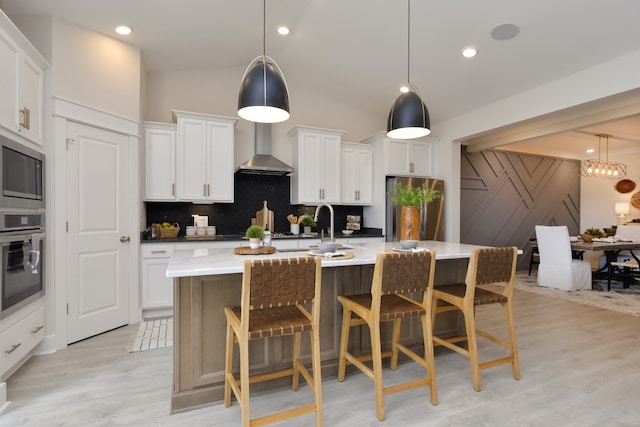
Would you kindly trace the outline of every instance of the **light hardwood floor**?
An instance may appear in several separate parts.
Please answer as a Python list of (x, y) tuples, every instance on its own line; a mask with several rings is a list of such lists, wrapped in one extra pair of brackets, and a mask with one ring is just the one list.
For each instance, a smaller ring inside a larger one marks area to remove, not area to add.
[[(439, 355), (435, 360), (440, 405), (432, 407), (426, 387), (387, 396), (385, 400), (386, 421), (380, 423), (376, 418), (372, 382), (362, 374), (349, 374), (343, 384), (327, 377), (323, 383), (325, 426), (636, 426), (640, 425), (640, 317), (610, 311), (516, 290), (514, 305), (522, 375), (519, 381), (512, 379), (510, 366), (506, 365), (482, 371), (482, 392), (473, 391), (468, 361), (458, 354)], [(127, 354), (129, 341), (138, 326), (128, 326), (73, 345), (52, 355), (34, 357), (8, 380), (8, 396), (12, 403), (0, 417), (1, 426), (238, 426), (240, 418), (239, 406), (234, 402), (231, 408), (217, 405), (169, 416), (169, 405), (172, 374), (172, 348)], [(311, 399), (309, 388), (304, 385), (297, 394), (287, 390), (251, 396), (252, 414), (264, 413), (298, 399)], [(395, 373), (385, 369), (385, 385), (423, 374), (415, 363), (405, 363)], [(500, 328), (497, 307), (478, 307), (478, 320)], [(290, 426), (313, 425), (314, 416), (308, 415), (279, 425)], [(490, 344), (480, 340), (482, 354)]]

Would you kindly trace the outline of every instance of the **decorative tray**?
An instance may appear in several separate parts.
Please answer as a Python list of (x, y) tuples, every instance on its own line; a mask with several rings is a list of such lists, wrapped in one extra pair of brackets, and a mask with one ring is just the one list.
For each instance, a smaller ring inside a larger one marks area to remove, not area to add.
[(248, 246), (242, 246), (234, 248), (234, 253), (241, 255), (253, 255), (268, 254), (272, 254), (276, 252), (276, 248), (274, 246), (264, 247), (260, 247), (256, 249), (253, 249)]
[(327, 259), (336, 260), (350, 259), (355, 257), (355, 254), (351, 252), (344, 252), (324, 253), (320, 253), (316, 251), (309, 251), (303, 255), (310, 256), (316, 256)]

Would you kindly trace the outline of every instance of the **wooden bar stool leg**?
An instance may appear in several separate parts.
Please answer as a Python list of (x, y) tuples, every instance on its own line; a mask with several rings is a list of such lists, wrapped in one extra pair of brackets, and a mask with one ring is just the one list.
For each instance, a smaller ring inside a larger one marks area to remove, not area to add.
[(430, 397), (432, 405), (438, 405), (437, 386), (435, 368), (433, 337), (432, 332), (433, 324), (430, 316), (424, 315), (420, 317), (423, 331), (424, 351), (424, 356), (427, 369), (427, 373), (430, 380), (429, 387), (430, 385)]
[(225, 376), (224, 395), (224, 399), (225, 407), (229, 407), (231, 404), (231, 381), (233, 381), (232, 365), (233, 361), (234, 335), (233, 328), (229, 324), (227, 325), (226, 338), (225, 365)]
[(312, 367), (313, 373), (314, 393), (316, 409), (316, 427), (322, 427), (323, 423), (323, 415), (322, 404), (323, 406), (321, 387), (322, 387), (320, 350), (320, 337), (318, 328), (314, 328), (311, 332)]
[(510, 350), (510, 354), (512, 358), (512, 362), (513, 378), (519, 380), (520, 378), (520, 374), (519, 359), (516, 340), (515, 327), (512, 304), (506, 303), (503, 306), (505, 315), (505, 319), (507, 327), (507, 333)]
[(240, 398), (239, 403), (241, 408), (242, 424), (243, 427), (250, 427), (250, 416), (249, 393), (249, 340), (239, 338), (240, 374), (241, 383), (240, 386)]
[(371, 322), (369, 325), (371, 337), (373, 372), (373, 376), (376, 399), (376, 409), (377, 417), (380, 421), (384, 421), (384, 394), (382, 378), (382, 360), (381, 351), (380, 328), (380, 322)]
[(481, 389), (480, 374), (479, 359), (477, 347), (477, 342), (475, 330), (474, 307), (466, 307), (463, 311), (466, 331), (467, 344), (472, 374), (473, 386), (476, 391), (480, 391)]
[(401, 322), (401, 318), (398, 318), (393, 321), (392, 345), (392, 356), (390, 365), (390, 369), (395, 371), (397, 369), (398, 357), (398, 345), (400, 338)]
[(301, 333), (299, 332), (293, 334), (293, 364), (292, 387), (293, 391), (297, 391), (299, 388), (299, 378), (300, 374), (299, 365), (299, 361), (301, 346)]
[(343, 382), (345, 378), (346, 366), (346, 359), (345, 355), (347, 351), (347, 348), (349, 340), (350, 326), (350, 322), (352, 314), (350, 310), (344, 308), (342, 321), (341, 336), (340, 351), (339, 360), (338, 381)]

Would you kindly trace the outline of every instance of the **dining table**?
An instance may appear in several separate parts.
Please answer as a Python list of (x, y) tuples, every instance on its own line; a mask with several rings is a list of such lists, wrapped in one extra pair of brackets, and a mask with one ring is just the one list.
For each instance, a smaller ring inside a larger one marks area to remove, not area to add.
[(608, 240), (606, 239), (601, 239), (598, 241), (588, 242), (580, 241), (571, 243), (571, 249), (580, 259), (585, 252), (589, 251), (593, 252), (598, 251), (604, 251), (605, 262), (602, 267), (593, 272), (593, 277), (606, 277), (608, 284), (608, 291), (611, 287), (611, 280), (615, 279), (618, 277), (625, 279), (629, 278), (627, 272), (622, 273), (619, 269), (611, 264), (618, 261), (618, 256), (621, 251), (628, 251), (633, 260), (640, 264), (639, 254), (634, 253), (634, 251), (640, 251), (640, 241), (623, 241), (615, 239)]

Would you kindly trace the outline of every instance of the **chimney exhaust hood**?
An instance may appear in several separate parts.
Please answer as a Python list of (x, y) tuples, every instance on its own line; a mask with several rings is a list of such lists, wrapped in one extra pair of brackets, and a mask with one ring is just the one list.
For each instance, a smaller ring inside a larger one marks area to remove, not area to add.
[(236, 172), (241, 173), (248, 174), (269, 175), (284, 176), (294, 172), (293, 168), (275, 157), (271, 155), (271, 124), (267, 123), (255, 123), (255, 154), (236, 169)]

